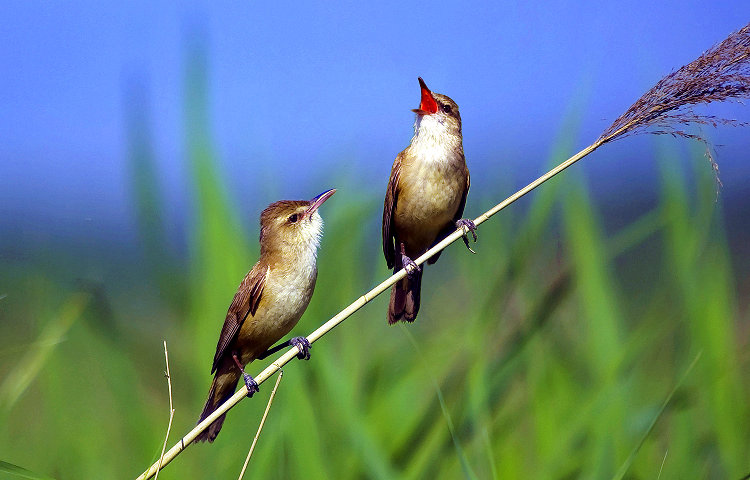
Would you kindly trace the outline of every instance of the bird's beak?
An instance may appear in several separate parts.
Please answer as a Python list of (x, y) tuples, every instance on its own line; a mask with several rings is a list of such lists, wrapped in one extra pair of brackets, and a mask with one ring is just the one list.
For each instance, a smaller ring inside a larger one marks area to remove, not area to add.
[(438, 106), (431, 92), (421, 77), (418, 78), (421, 89), (421, 101), (419, 109), (412, 110), (419, 115), (428, 115), (437, 113), (438, 109)]
[(310, 217), (322, 204), (336, 192), (336, 189), (331, 189), (322, 193), (310, 200), (310, 205), (305, 212), (305, 217)]

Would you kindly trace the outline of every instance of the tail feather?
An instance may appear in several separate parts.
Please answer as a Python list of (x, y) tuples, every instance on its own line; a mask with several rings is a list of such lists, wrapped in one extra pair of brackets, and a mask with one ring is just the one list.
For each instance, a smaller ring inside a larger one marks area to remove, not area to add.
[(404, 319), (408, 322), (412, 322), (415, 320), (420, 307), (421, 283), (422, 274), (421, 270), (413, 274), (413, 278), (408, 279), (408, 284), (409, 291), (407, 292), (405, 309), (404, 314)]
[(422, 271), (418, 271), (393, 285), (388, 312), (388, 323), (393, 324), (401, 320), (408, 322), (413, 322), (417, 315), (420, 305), (420, 295)]
[[(199, 423), (203, 421), (234, 394), (240, 377), (236, 367), (233, 363), (228, 364), (226, 363), (220, 366), (211, 384), (207, 400), (198, 422)], [(196, 437), (195, 442), (213, 442), (221, 429), (226, 416), (226, 413), (218, 418), (206, 429)]]

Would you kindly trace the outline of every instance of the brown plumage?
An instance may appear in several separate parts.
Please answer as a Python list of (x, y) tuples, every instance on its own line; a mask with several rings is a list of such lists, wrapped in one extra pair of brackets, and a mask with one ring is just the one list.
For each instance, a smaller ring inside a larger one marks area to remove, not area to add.
[[(312, 296), (317, 275), (316, 259), (323, 223), (317, 208), (336, 191), (331, 189), (309, 201), (280, 201), (272, 204), (261, 213), (260, 258), (241, 283), (228, 310), (219, 338), (211, 372), (215, 374), (208, 397), (199, 421), (203, 420), (234, 394), (242, 373), (234, 360), (234, 355), (243, 366), (260, 357), (295, 326), (305, 310)], [(223, 414), (196, 438), (196, 442), (213, 441), (218, 434), (225, 418)]]
[[(382, 237), (384, 254), (388, 268), (393, 268), (395, 273), (455, 230), (459, 220), (472, 229), (473, 223), (461, 219), (465, 205), (470, 183), (469, 172), (465, 162), (462, 144), (461, 120), (457, 104), (447, 96), (431, 92), (419, 77), (422, 98), (419, 109), (414, 110), (417, 115), (414, 128), (415, 132), (409, 146), (397, 155), (391, 171), (384, 203)], [(412, 273), (394, 285), (392, 289), (387, 321), (392, 324), (400, 320), (411, 322), (416, 318), (420, 305), (421, 269), (410, 267)], [(432, 264), (439, 258), (438, 253), (427, 262)]]

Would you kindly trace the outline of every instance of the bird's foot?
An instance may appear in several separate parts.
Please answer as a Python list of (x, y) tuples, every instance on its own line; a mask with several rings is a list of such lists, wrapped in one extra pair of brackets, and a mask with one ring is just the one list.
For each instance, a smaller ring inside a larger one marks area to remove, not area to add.
[(295, 337), (287, 341), (281, 343), (269, 349), (265, 352), (257, 357), (259, 359), (264, 359), (273, 354), (287, 347), (294, 346), (298, 348), (300, 353), (297, 356), (298, 359), (310, 360), (310, 352), (311, 346), (308, 340), (304, 337)]
[(304, 337), (300, 336), (301, 337), (293, 337), (289, 342), (290, 344), (295, 346), (299, 349), (299, 353), (297, 354), (297, 358), (301, 360), (309, 360), (311, 355), (310, 354), (311, 345), (309, 341)]
[(401, 245), (401, 257), (403, 268), (406, 270), (407, 276), (411, 277), (422, 270), (410, 257), (406, 255), (405, 251), (405, 247), (403, 243)]
[(412, 259), (405, 255), (402, 255), (402, 263), (407, 273), (407, 276), (411, 277), (417, 273), (421, 270), (420, 268)]
[(462, 238), (468, 250), (472, 253), (476, 254), (476, 252), (470, 247), (469, 242), (468, 235), (470, 232), (473, 238), (474, 242), (476, 242), (478, 238), (476, 234), (477, 227), (472, 220), (463, 218), (456, 221), (456, 227), (462, 230), (463, 234)]
[(247, 389), (247, 397), (251, 398), (255, 392), (259, 392), (259, 386), (257, 382), (253, 378), (253, 377), (246, 373), (243, 367), (236, 354), (233, 354), (233, 359), (236, 365), (241, 372), (243, 376), (244, 382)]
[(248, 392), (246, 396), (251, 399), (255, 392), (256, 393), (259, 392), (259, 386), (252, 376), (243, 371), (243, 376), (244, 382)]

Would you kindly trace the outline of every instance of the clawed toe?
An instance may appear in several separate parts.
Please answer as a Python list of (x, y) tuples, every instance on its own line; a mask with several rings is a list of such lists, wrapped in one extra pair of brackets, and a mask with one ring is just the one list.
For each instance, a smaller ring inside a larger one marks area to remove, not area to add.
[(406, 271), (407, 275), (411, 277), (422, 270), (410, 257), (406, 255), (405, 251), (405, 247), (403, 243), (401, 245), (401, 258), (403, 267)]
[(311, 356), (310, 353), (311, 345), (308, 340), (304, 337), (295, 337), (290, 340), (290, 344), (295, 346), (299, 349), (299, 353), (297, 354), (297, 358), (301, 360), (309, 360)]
[(403, 268), (406, 270), (408, 276), (410, 277), (417, 273), (421, 270), (419, 266), (410, 258), (404, 255), (403, 254), (402, 259)]
[(246, 397), (251, 398), (253, 394), (259, 392), (259, 387), (258, 383), (254, 380), (252, 376), (243, 371), (243, 378), (248, 392)]
[(476, 254), (476, 252), (470, 247), (469, 242), (468, 235), (470, 232), (473, 238), (474, 242), (476, 242), (478, 238), (476, 234), (477, 227), (472, 220), (468, 219), (459, 219), (456, 223), (456, 227), (462, 230), (463, 234), (462, 238), (468, 250), (472, 253)]
[(232, 353), (232, 357), (237, 367), (243, 375), (244, 382), (247, 389), (247, 397), (252, 397), (254, 393), (259, 392), (259, 386), (257, 382), (253, 378), (253, 377), (246, 373), (236, 353)]

